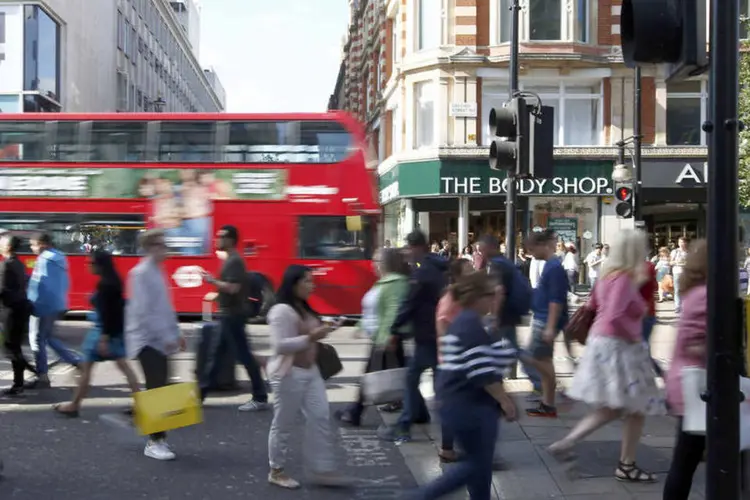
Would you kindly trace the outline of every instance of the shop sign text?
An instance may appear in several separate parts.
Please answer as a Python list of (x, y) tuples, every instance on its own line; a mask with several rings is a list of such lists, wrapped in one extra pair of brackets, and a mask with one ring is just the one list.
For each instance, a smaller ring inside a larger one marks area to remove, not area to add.
[[(591, 195), (598, 196), (609, 195), (613, 193), (611, 179), (590, 177), (574, 178), (556, 177), (549, 179), (521, 179), (517, 181), (519, 194), (530, 195), (538, 194), (545, 195)], [(441, 194), (458, 195), (506, 194), (509, 181), (507, 178), (489, 177), (441, 177)]]

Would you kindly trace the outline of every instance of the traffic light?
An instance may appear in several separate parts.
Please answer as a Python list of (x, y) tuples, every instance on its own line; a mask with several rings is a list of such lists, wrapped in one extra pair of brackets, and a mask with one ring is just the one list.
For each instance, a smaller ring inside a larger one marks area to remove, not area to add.
[(633, 67), (639, 64), (669, 64), (668, 73), (668, 80), (679, 80), (702, 73), (707, 69), (708, 62), (707, 45), (707, 9), (706, 0), (623, 0), (621, 8), (621, 42), (623, 59), (627, 66)]
[(490, 145), (489, 161), (491, 170), (506, 170), (514, 173), (528, 171), (529, 149), (529, 137), (530, 115), (525, 99), (521, 97), (515, 97), (502, 108), (493, 108), (490, 112), (489, 123), (491, 132), (495, 137)]
[(617, 200), (617, 204), (615, 210), (617, 217), (624, 219), (632, 218), (634, 214), (633, 203), (633, 190), (631, 185), (618, 185), (615, 190), (615, 196)]

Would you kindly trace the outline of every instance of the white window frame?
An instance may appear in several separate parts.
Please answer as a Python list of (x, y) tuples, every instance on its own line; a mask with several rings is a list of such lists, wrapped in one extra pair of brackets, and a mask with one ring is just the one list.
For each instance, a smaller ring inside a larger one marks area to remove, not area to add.
[(394, 65), (400, 62), (401, 56), (400, 36), (401, 34), (401, 22), (399, 14), (397, 10), (396, 16), (392, 25), (393, 26), (392, 41), (392, 58)]
[(365, 93), (365, 111), (364, 116), (369, 117), (371, 112), (371, 108), (373, 103), (372, 95), (373, 85), (372, 77), (370, 76), (369, 65), (364, 68), (366, 76), (367, 74)]
[(391, 109), (391, 119), (392, 137), (391, 146), (392, 154), (399, 154), (403, 149), (403, 119), (400, 107), (397, 105)]
[[(558, 84), (558, 92), (554, 94), (544, 93), (539, 95), (544, 105), (545, 100), (558, 100), (559, 104), (555, 112), (558, 116), (557, 142), (554, 146), (599, 146), (604, 145), (604, 102), (603, 79), (594, 81), (586, 80), (555, 81), (545, 80), (528, 80), (520, 83), (521, 91), (527, 88), (552, 87)], [(599, 132), (598, 139), (595, 144), (565, 144), (565, 110), (567, 100), (597, 100), (597, 107), (596, 128)], [(497, 97), (504, 94), (508, 100), (508, 92), (484, 92), (485, 88), (498, 87), (501, 81), (487, 80), (483, 87), (482, 100), (485, 101), (485, 96)], [(483, 144), (488, 145), (492, 137), (488, 124), (489, 109), (482, 118)], [(566, 87), (590, 87), (594, 90), (597, 86), (600, 91), (589, 94), (570, 94), (566, 93)], [(508, 84), (502, 81), (503, 86)]]
[[(584, 0), (586, 7), (585, 21), (586, 25), (586, 40), (582, 41), (577, 39), (578, 0), (560, 0), (561, 16), (561, 25), (560, 30), (561, 36), (559, 40), (530, 40), (531, 22), (528, 0), (522, 0), (522, 8), (519, 14), (519, 38), (521, 42), (538, 42), (542, 43), (553, 42), (561, 42), (590, 44), (592, 39), (591, 11), (592, 5), (592, 0)], [(490, 45), (494, 46), (508, 44), (508, 40), (502, 43), (500, 34), (502, 25), (501, 20), (503, 15), (511, 15), (510, 10), (501, 9), (503, 0), (492, 0), (490, 11)]]
[[(700, 146), (707, 146), (707, 135), (702, 129), (702, 125), (707, 119), (708, 97), (708, 81), (702, 79), (700, 82), (700, 92), (680, 93), (673, 92), (671, 93), (667, 91), (667, 108), (670, 99), (700, 99), (700, 121), (699, 125), (700, 131)], [(665, 122), (665, 138), (668, 138), (668, 122), (666, 119)], [(683, 145), (674, 145), (666, 144), (669, 146), (685, 146)]]
[[(443, 38), (445, 30), (444, 27), (446, 20), (446, 16), (443, 0), (414, 0), (414, 6), (415, 22), (414, 31), (415, 35), (414, 46), (414, 50), (417, 52), (438, 49), (443, 43)], [(431, 46), (421, 46), (422, 42), (422, 36), (423, 32), (422, 27), (422, 14), (421, 16), (422, 6), (424, 3), (428, 3), (432, 5), (438, 4), (439, 14), (438, 13), (439, 18), (437, 38), (437, 45)]]
[[(439, 85), (433, 80), (414, 81), (413, 88), (413, 131), (412, 148), (416, 150), (434, 147), (437, 142), (436, 125), (438, 97), (438, 93)], [(420, 109), (420, 89), (427, 88), (431, 94), (429, 97), (432, 103), (432, 111), (433, 115), (431, 119), (432, 129), (432, 139), (429, 143), (419, 144), (420, 136), (419, 138), (420, 123), (419, 119)]]

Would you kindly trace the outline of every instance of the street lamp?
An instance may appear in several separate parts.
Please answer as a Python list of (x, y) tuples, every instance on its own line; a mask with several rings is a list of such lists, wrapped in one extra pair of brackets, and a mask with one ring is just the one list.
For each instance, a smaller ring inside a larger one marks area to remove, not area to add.
[(160, 95), (156, 100), (152, 101), (152, 105), (155, 112), (159, 113), (163, 112), (163, 111), (166, 106), (166, 102)]

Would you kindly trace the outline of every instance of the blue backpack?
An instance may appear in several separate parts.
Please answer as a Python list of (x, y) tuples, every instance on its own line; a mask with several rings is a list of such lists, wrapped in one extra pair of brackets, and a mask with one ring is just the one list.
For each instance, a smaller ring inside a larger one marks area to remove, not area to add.
[(520, 318), (528, 314), (531, 308), (532, 298), (532, 289), (529, 281), (513, 263), (503, 257), (495, 257), (490, 262), (490, 272), (493, 272), (492, 268), (496, 268), (499, 272), (502, 283), (506, 288), (506, 297), (505, 306), (513, 316)]

